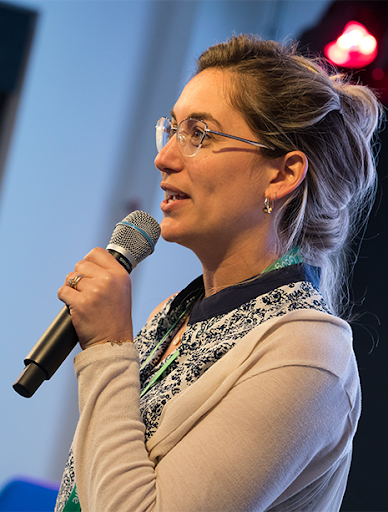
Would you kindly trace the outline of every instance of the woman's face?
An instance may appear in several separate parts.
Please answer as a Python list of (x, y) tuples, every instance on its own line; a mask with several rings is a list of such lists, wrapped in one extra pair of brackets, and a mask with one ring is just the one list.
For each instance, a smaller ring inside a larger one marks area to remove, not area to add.
[[(165, 193), (165, 199), (160, 206), (165, 216), (161, 224), (163, 238), (180, 244), (190, 248), (199, 255), (203, 251), (227, 251), (237, 244), (244, 246), (249, 239), (260, 235), (260, 226), (266, 222), (262, 209), (266, 189), (272, 175), (270, 162), (260, 155), (260, 149), (246, 143), (211, 134), (211, 139), (201, 148), (196, 156), (189, 157), (181, 155), (176, 135), (171, 139), (155, 158), (155, 165), (161, 172), (161, 186)], [(255, 141), (259, 141), (257, 135), (253, 133), (240, 114), (227, 103), (226, 90), (230, 86), (228, 74), (218, 70), (205, 70), (195, 77), (187, 84), (172, 111), (172, 120), (177, 126), (181, 121), (190, 117), (205, 121), (210, 129)]]

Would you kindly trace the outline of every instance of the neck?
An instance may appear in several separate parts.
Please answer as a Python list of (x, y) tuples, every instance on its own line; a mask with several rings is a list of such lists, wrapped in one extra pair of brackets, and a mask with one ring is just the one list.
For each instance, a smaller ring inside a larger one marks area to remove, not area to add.
[(205, 296), (207, 297), (216, 293), (223, 289), (241, 282), (259, 274), (279, 258), (275, 251), (268, 248), (265, 251), (261, 246), (260, 251), (257, 247), (253, 247), (246, 243), (246, 247), (240, 247), (238, 251), (232, 252), (218, 259), (214, 257), (202, 260), (203, 275), (205, 290)]

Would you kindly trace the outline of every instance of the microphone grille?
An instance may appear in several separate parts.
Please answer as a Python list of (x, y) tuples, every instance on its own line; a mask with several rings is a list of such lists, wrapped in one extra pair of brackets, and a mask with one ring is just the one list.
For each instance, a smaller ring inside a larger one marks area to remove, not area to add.
[(125, 256), (130, 262), (133, 268), (139, 263), (153, 252), (156, 243), (160, 235), (160, 227), (157, 221), (150, 215), (142, 211), (137, 210), (131, 213), (116, 225), (107, 248), (118, 252)]

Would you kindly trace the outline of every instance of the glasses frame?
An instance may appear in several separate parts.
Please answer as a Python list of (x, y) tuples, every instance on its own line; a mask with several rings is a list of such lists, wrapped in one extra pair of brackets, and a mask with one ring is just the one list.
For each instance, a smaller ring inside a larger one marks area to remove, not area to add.
[[(158, 141), (157, 144), (157, 148), (159, 153), (167, 143), (171, 140), (174, 135), (174, 131), (177, 135), (178, 145), (182, 155), (190, 158), (196, 156), (201, 148), (207, 133), (211, 133), (228, 138), (240, 141), (254, 146), (273, 150), (274, 148), (270, 147), (258, 142), (232, 135), (224, 133), (209, 129), (207, 124), (205, 121), (194, 118), (188, 118), (183, 120), (176, 126), (172, 126), (172, 120), (164, 116), (158, 119), (158, 121), (155, 127), (157, 129), (162, 127), (158, 126), (161, 120), (165, 120), (168, 121), (170, 128), (170, 136), (168, 140), (164, 146), (159, 150), (158, 147)], [(182, 145), (180, 142), (179, 134), (181, 125), (186, 121), (195, 121), (203, 123), (205, 127), (201, 140), (194, 154), (190, 155), (185, 155), (182, 150)]]

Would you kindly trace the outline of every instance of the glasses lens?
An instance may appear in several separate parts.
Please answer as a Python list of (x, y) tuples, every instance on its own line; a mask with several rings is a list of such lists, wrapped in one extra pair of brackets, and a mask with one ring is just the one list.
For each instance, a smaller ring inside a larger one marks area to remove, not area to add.
[(161, 150), (167, 143), (170, 139), (172, 135), (171, 122), (167, 117), (161, 117), (158, 121), (156, 125), (156, 141), (157, 151), (160, 152)]
[(206, 124), (202, 121), (197, 120), (190, 117), (189, 119), (182, 121), (179, 126), (178, 133), (178, 138), (182, 154), (186, 156), (195, 156), (198, 152), (201, 146), (203, 141), (206, 134)]

